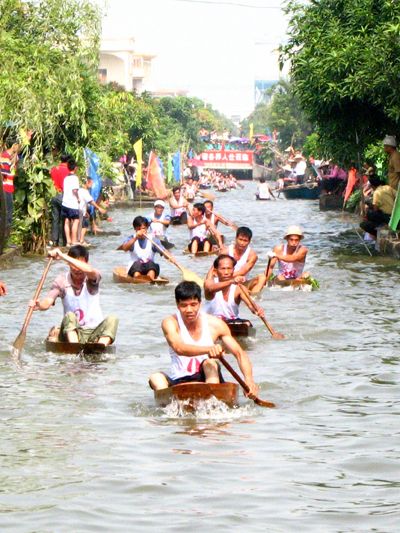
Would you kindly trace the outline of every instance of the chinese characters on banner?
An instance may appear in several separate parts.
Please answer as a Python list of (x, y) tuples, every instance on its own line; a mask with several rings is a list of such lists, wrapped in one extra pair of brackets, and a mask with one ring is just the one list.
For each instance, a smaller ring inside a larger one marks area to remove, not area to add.
[(203, 151), (200, 155), (200, 159), (204, 162), (211, 162), (234, 163), (239, 165), (242, 164), (251, 165), (253, 161), (253, 151), (222, 151), (210, 150), (208, 151)]

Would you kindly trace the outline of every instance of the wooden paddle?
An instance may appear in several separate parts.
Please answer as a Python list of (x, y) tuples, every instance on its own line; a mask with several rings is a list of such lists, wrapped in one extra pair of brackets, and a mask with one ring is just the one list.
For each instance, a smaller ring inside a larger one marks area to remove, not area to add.
[[(19, 334), (15, 340), (13, 344), (13, 355), (16, 359), (18, 361), (23, 347), (25, 342), (26, 336), (26, 332), (32, 316), (34, 309), (30, 306), (28, 309), (22, 328)], [(33, 299), (35, 303), (37, 300), (44, 284), (47, 275), (51, 265), (53, 261), (53, 257), (50, 257), (37, 287)]]
[(196, 283), (202, 288), (204, 284), (203, 279), (193, 272), (180, 265), (174, 257), (155, 242), (145, 233), (145, 237), (151, 242), (153, 246), (159, 250), (161, 254), (165, 256), (166, 259), (177, 267), (182, 273), (184, 281), (192, 281)]
[(201, 197), (208, 199), (206, 200), (214, 201), (216, 197), (213, 193), (201, 190), (202, 191), (197, 191), (197, 193), (196, 194)]
[[(238, 283), (240, 294), (242, 299), (249, 308), (254, 314), (257, 314), (257, 305), (251, 297), (249, 293), (247, 288), (242, 284)], [(277, 340), (281, 340), (285, 338), (284, 335), (274, 330), (265, 317), (259, 317), (263, 322), (269, 331), (272, 337)]]
[[(241, 386), (246, 393), (249, 393), (250, 390), (249, 387), (246, 383), (232, 367), (226, 360), (222, 355), (218, 359), (237, 381)], [(257, 405), (268, 408), (273, 408), (277, 406), (273, 403), (256, 397), (253, 400)]]

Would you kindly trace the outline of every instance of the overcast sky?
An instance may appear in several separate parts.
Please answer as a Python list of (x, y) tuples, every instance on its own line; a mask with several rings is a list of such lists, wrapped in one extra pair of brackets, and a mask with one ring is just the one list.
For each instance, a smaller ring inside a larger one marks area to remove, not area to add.
[(227, 115), (239, 114), (243, 117), (249, 114), (254, 106), (254, 79), (278, 79), (279, 71), (275, 49), (285, 38), (286, 20), (280, 6), (280, 0), (97, 0), (106, 14), (103, 20), (103, 37), (135, 37), (138, 51), (152, 53), (157, 56), (153, 63), (152, 88), (187, 89), (190, 95), (202, 98)]

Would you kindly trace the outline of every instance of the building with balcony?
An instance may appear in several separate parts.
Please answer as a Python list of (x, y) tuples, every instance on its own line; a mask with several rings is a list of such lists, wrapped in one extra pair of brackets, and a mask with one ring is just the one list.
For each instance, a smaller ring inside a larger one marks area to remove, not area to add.
[(139, 93), (151, 90), (151, 84), (150, 80), (151, 74), (151, 63), (155, 56), (150, 54), (139, 53), (136, 49), (134, 38), (122, 38), (120, 39), (102, 39), (100, 49), (100, 58), (98, 72), (99, 78), (102, 83), (108, 83), (113, 82), (117, 83), (129, 91), (135, 90)]

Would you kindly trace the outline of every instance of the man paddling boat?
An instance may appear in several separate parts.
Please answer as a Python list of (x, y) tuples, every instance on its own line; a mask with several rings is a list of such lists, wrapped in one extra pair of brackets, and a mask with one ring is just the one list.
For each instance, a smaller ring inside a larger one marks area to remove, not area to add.
[(0, 282), (0, 296), (5, 296), (7, 293), (6, 285), (1, 281)]
[(182, 383), (195, 382), (218, 383), (223, 381), (218, 362), (214, 360), (223, 354), (224, 348), (215, 342), (221, 340), (225, 348), (235, 356), (249, 389), (248, 396), (253, 399), (257, 395), (258, 387), (254, 382), (251, 363), (246, 353), (239, 345), (231, 335), (228, 327), (221, 319), (207, 314), (201, 311), (201, 289), (196, 283), (183, 281), (175, 288), (175, 298), (177, 306), (177, 312), (163, 320), (162, 327), (164, 335), (169, 345), (169, 350), (171, 358), (171, 365), (168, 375), (162, 372), (155, 373), (150, 376), (149, 385), (154, 390), (161, 390)]
[(171, 243), (169, 243), (166, 233), (171, 221), (171, 216), (165, 213), (165, 209), (166, 203), (162, 200), (159, 199), (154, 202), (154, 212), (152, 216), (148, 217), (149, 225), (148, 232), (151, 237), (159, 240), (165, 248), (169, 249), (175, 246)]
[[(218, 317), (227, 322), (239, 319), (239, 306), (242, 300), (241, 293), (238, 283), (244, 283), (245, 278), (234, 273), (234, 268), (236, 264), (236, 260), (232, 257), (226, 254), (221, 254), (215, 260), (212, 267), (208, 273), (206, 279), (204, 286), (204, 291), (206, 302), (205, 307), (205, 311), (210, 314)], [(260, 306), (256, 305), (254, 312), (257, 316), (265, 317), (264, 311)], [(250, 327), (251, 325), (250, 320), (243, 320), (243, 322), (247, 322)]]
[[(158, 251), (146, 237), (149, 225), (149, 221), (144, 217), (138, 216), (133, 219), (133, 227), (135, 231), (135, 234), (128, 237), (120, 247), (123, 251), (128, 252), (130, 257), (127, 272), (128, 276), (136, 277), (147, 276), (150, 280), (154, 280), (160, 275), (160, 266), (155, 261), (155, 256)], [(159, 241), (155, 242), (160, 245)]]
[(190, 231), (190, 242), (188, 246), (189, 251), (194, 254), (200, 251), (209, 252), (211, 249), (212, 243), (208, 232), (213, 229), (211, 223), (205, 218), (205, 206), (201, 203), (197, 203), (193, 206), (191, 214), (188, 218), (187, 224)]
[(238, 228), (233, 222), (225, 218), (221, 215), (214, 212), (214, 203), (210, 200), (204, 201), (205, 213), (206, 218), (217, 228), (219, 222), (231, 228), (236, 231)]
[(264, 273), (255, 278), (255, 283), (251, 285), (251, 292), (258, 293), (266, 284), (273, 272), (275, 265), (278, 264), (278, 273), (276, 278), (278, 281), (295, 280), (302, 280), (311, 276), (308, 272), (304, 272), (304, 268), (308, 249), (300, 243), (304, 236), (302, 229), (298, 226), (289, 226), (284, 237), (286, 244), (281, 244), (274, 247), (273, 251), (268, 253), (268, 265)]
[(229, 255), (237, 261), (234, 269), (235, 275), (242, 276), (246, 279), (249, 273), (255, 265), (258, 259), (257, 255), (250, 245), (252, 237), (252, 231), (247, 227), (242, 226), (237, 229), (235, 241), (234, 243), (222, 249), (222, 253)]
[(57, 248), (49, 251), (49, 256), (63, 261), (69, 265), (69, 271), (61, 274), (54, 281), (48, 294), (41, 300), (31, 301), (30, 305), (34, 311), (44, 311), (52, 307), (59, 296), (62, 300), (64, 311), (64, 317), (61, 324), (59, 335), (59, 340), (74, 343), (96, 343), (108, 345), (114, 342), (118, 326), (118, 319), (111, 315), (103, 319), (99, 298), (99, 288), (101, 277), (100, 272), (89, 264), (89, 252), (83, 245), (73, 245), (66, 255)]
[(177, 186), (172, 189), (172, 195), (169, 201), (171, 212), (171, 222), (174, 224), (187, 224), (187, 211), (188, 203), (184, 196), (182, 192), (181, 187)]

